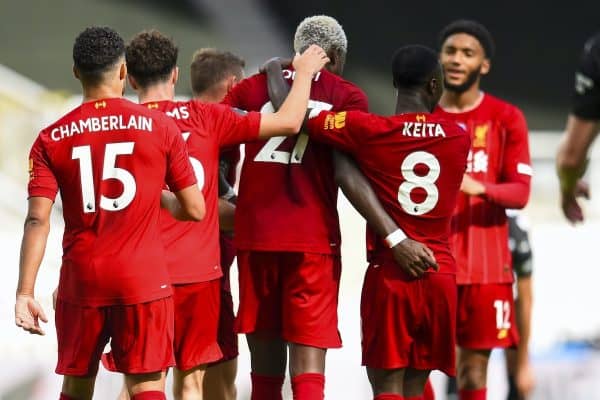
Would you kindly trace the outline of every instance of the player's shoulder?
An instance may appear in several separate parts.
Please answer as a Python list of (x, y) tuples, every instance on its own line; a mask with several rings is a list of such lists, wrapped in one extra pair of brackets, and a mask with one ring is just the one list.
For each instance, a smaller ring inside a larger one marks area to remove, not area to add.
[(366, 95), (363, 90), (354, 83), (348, 80), (325, 69), (320, 72), (319, 79), (326, 83), (330, 84), (346, 92), (357, 94), (366, 97)]
[(487, 108), (493, 112), (498, 114), (500, 118), (507, 119), (515, 118), (516, 117), (520, 118), (524, 118), (524, 113), (518, 106), (496, 96), (490, 94), (486, 92), (484, 94), (484, 98), (482, 102), (481, 107)]

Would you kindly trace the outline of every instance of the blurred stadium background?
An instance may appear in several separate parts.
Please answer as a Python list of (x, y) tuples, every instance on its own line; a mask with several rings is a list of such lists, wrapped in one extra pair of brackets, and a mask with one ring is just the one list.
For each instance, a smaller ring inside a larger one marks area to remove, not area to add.
[[(346, 76), (367, 91), (374, 112), (390, 114), (394, 104), (388, 65), (392, 51), (402, 44), (417, 43), (436, 46), (436, 33), (446, 22), (459, 17), (475, 18), (486, 24), (494, 35), (498, 49), (491, 75), (483, 81), (485, 89), (520, 106), (526, 113), (531, 131), (531, 146), (535, 172), (531, 202), (525, 212), (530, 221), (535, 263), (532, 356), (538, 383), (533, 400), (600, 400), (600, 291), (597, 287), (600, 277), (595, 249), (600, 227), (600, 204), (594, 200), (586, 204), (587, 224), (574, 228), (566, 223), (559, 211), (553, 159), (566, 117), (575, 66), (584, 40), (599, 28), (600, 3), (587, 1), (509, 3), (497, 1), (428, 2), (426, 7), (415, 3), (372, 0), (367, 2), (332, 0), (277, 1), (273, 0), (36, 0), (20, 1), (0, 0), (0, 221), (0, 250), (4, 260), (0, 289), (0, 400), (50, 400), (58, 398), (61, 378), (53, 374), (56, 348), (53, 321), (46, 325), (46, 337), (32, 337), (14, 327), (13, 310), (22, 223), (26, 208), (27, 151), (39, 129), (79, 103), (79, 87), (71, 72), (71, 48), (74, 37), (87, 25), (105, 24), (116, 28), (126, 39), (144, 28), (156, 28), (173, 36), (180, 47), (181, 80), (178, 89), (182, 97), (190, 95), (187, 69), (193, 50), (202, 47), (217, 47), (234, 51), (247, 59), (247, 74), (252, 74), (267, 57), (290, 54), (293, 31), (301, 18), (321, 12), (336, 17), (345, 28), (350, 43)], [(345, 347), (328, 355), (327, 390), (328, 399), (368, 399), (370, 393), (366, 377), (360, 366), (359, 303), (364, 266), (363, 222), (343, 197), (339, 205), (342, 222), (344, 268), (340, 304), (340, 325)], [(62, 218), (55, 212), (50, 240), (38, 280), (37, 293), (52, 321), (51, 293), (57, 281), (61, 252)], [(494, 355), (489, 376), (489, 400), (503, 400), (506, 389), (501, 353)], [(101, 371), (95, 399), (115, 399), (120, 387), (120, 377)], [(240, 399), (246, 399), (249, 387), (249, 359), (242, 339), (238, 382)], [(595, 162), (600, 156), (596, 150), (588, 175), (593, 189), (600, 187), (600, 174)], [(441, 375), (433, 376), (440, 399), (444, 379)]]

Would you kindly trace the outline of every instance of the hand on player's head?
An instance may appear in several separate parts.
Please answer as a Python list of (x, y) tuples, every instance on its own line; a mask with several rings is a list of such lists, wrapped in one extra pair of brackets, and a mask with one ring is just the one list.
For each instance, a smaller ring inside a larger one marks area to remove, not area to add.
[(32, 296), (26, 295), (17, 295), (15, 307), (15, 324), (32, 334), (44, 335), (45, 333), (40, 326), (39, 320), (45, 322), (49, 322), (41, 306)]
[(416, 241), (407, 238), (391, 249), (395, 261), (407, 274), (413, 278), (421, 278), (427, 270), (431, 269), (438, 271), (439, 267), (435, 259), (433, 252), (426, 246)]
[(293, 60), (293, 65), (295, 70), (300, 73), (304, 72), (308, 73), (315, 74), (321, 70), (330, 60), (324, 50), (320, 47), (316, 45), (311, 45), (300, 55), (296, 55)]

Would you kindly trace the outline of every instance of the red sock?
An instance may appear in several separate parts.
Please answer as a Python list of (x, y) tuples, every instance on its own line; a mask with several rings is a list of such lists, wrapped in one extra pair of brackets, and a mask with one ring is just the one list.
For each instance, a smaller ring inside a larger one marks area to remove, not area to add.
[(323, 400), (324, 398), (325, 375), (318, 373), (303, 373), (291, 378), (292, 391), (294, 400)]
[(432, 384), (431, 383), (430, 379), (428, 379), (425, 385), (423, 395), (423, 400), (435, 400), (435, 396)]
[(251, 373), (252, 390), (251, 395), (251, 400), (282, 400), (282, 389), (284, 380), (284, 376), (268, 376)]
[(61, 393), (59, 399), (60, 400), (78, 400), (74, 398), (63, 393)]
[(163, 391), (146, 391), (138, 393), (135, 395), (131, 396), (131, 400), (166, 400), (166, 397)]
[(376, 396), (375, 396), (374, 400), (406, 400), (404, 397), (398, 394), (388, 393), (384, 393)]
[(486, 400), (486, 388), (482, 388), (482, 389), (473, 390), (459, 389), (459, 399), (462, 400)]

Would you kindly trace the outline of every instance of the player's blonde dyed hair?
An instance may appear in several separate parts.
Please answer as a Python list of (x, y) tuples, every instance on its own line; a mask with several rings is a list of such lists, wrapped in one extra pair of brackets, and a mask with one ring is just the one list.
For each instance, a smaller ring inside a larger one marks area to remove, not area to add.
[(324, 51), (328, 53), (332, 50), (339, 50), (346, 54), (347, 50), (347, 37), (342, 27), (337, 20), (329, 16), (323, 15), (316, 15), (304, 19), (298, 26), (294, 38), (294, 50), (300, 53), (307, 49), (309, 46), (314, 44), (320, 46)]

